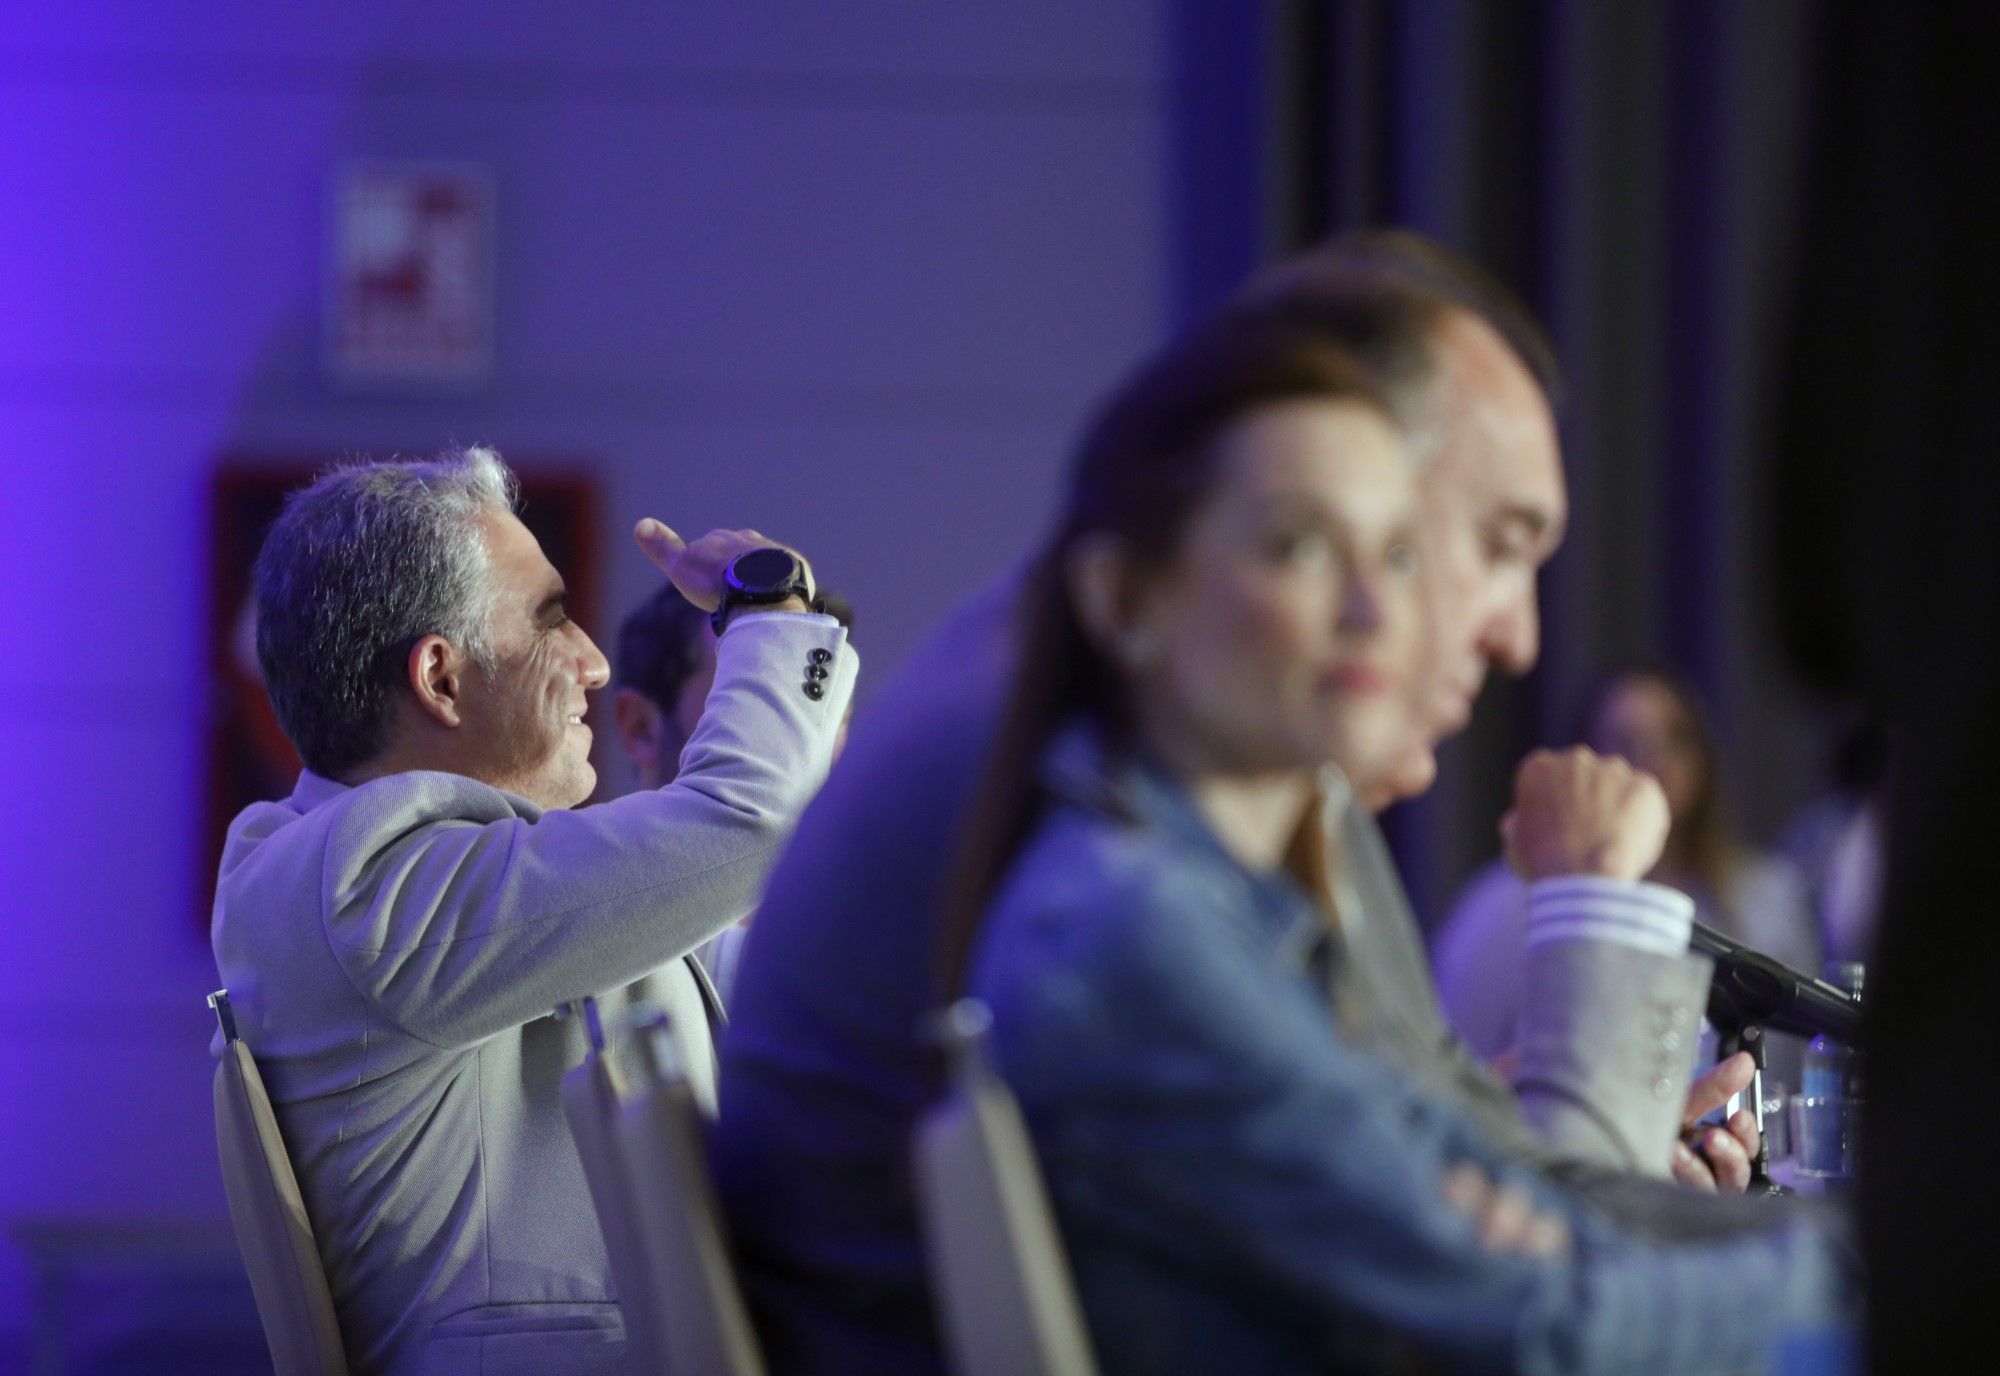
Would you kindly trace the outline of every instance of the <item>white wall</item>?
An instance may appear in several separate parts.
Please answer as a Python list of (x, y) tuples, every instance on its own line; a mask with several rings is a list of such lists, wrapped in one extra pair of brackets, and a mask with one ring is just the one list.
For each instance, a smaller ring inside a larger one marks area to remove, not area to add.
[[(1165, 326), (1169, 312), (1167, 23), (1147, 0), (726, 4), (347, 5), (338, 16), (270, 4), (132, 0), (9, 15), (0, 37), (0, 580), (0, 839), (0, 1217), (43, 1211), (220, 1213), (207, 1099), (210, 962), (196, 919), (204, 714), (205, 490), (223, 451), (310, 455), (488, 441), (515, 455), (566, 456), (603, 477), (607, 612), (628, 606), (652, 585), (622, 533), (643, 513), (692, 531), (750, 524), (797, 543), (859, 607), (866, 672), (880, 676), (958, 595), (1005, 565), (1039, 529), (1066, 441), (1087, 400)], [(326, 177), (348, 156), (468, 158), (489, 166), (499, 187), (498, 376), (471, 396), (385, 396), (332, 388), (316, 351)], [(25, 1324), (24, 1268), (0, 1246), (0, 1332)]]

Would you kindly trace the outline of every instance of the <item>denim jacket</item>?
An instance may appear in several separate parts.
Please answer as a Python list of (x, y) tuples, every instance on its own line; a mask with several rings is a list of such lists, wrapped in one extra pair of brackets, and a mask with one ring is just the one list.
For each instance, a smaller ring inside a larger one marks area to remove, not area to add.
[[(1728, 1373), (1766, 1370), (1781, 1336), (1834, 1321), (1848, 1288), (1823, 1240), (1800, 1219), (1730, 1241), (1676, 1247), (1633, 1239), (1552, 1184), (1521, 1169), (1466, 1116), (1341, 1035), (1327, 968), (1338, 931), (1287, 877), (1249, 872), (1224, 851), (1183, 791), (1160, 770), (1111, 755), (1093, 729), (1078, 724), (1059, 736), (1044, 763), (1051, 808), (998, 891), (976, 948), (969, 989), (993, 1009), (993, 1059), (1021, 1100), (1048, 1181), (1098, 1354), (1107, 1372), (1374, 1370), (1407, 1346), (1463, 1371)], [(1442, 1176), (1457, 1162), (1472, 1162), (1566, 1219), (1575, 1240), (1566, 1257), (1540, 1261), (1483, 1250), (1472, 1222), (1442, 1199)]]

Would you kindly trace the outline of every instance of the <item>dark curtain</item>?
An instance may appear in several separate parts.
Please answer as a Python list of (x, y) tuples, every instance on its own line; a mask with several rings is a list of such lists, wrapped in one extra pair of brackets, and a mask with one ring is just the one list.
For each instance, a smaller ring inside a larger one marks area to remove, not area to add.
[(1785, 551), (1814, 578), (1793, 588), (1791, 616), (1802, 658), (1822, 677), (1870, 683), (1889, 700), (1892, 720), (1888, 880), (1866, 1037), (1870, 1055), (1862, 1207), (1871, 1296), (1870, 1368), (1879, 1372), (1990, 1372), (2000, 1366), (1992, 1324), (1993, 1240), (2000, 1229), (2000, 1107), (1983, 1070), (2000, 1052), (2000, 1001), (1989, 986), (2000, 971), (2000, 800), (2000, 432), (1994, 412), (2000, 349), (2000, 9), (1974, 4), (1887, 5), (1854, 2), (1827, 6), (1825, 72), (1785, 394), (1782, 477), (1793, 500), (1782, 528)]
[(1530, 679), (1489, 688), (1472, 729), (1447, 751), (1438, 788), (1389, 819), (1420, 913), (1434, 921), (1470, 868), (1491, 857), (1515, 762), (1530, 745), (1568, 740), (1576, 703), (1595, 674), (1630, 660), (1666, 662), (1690, 676), (1715, 714), (1742, 823), (1761, 839), (1817, 784), (1831, 708), (1805, 690), (1784, 659), (1772, 593), (1790, 575), (1769, 554), (1770, 378), (1797, 218), (1814, 10), (1802, 0), (1540, 0), (1466, 4), (1437, 0), (1291, 0), (1269, 9), (1271, 191), (1266, 196), (1266, 250), (1281, 252), (1343, 229), (1387, 223), (1414, 227), (1465, 251), (1519, 291), (1550, 328), (1568, 378), (1560, 417), (1573, 512), (1570, 536), (1543, 580), (1544, 651)]

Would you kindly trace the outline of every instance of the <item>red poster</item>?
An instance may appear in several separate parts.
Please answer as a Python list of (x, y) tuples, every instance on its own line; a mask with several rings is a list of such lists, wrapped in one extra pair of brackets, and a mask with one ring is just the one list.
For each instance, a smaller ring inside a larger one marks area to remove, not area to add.
[(491, 179), (478, 167), (456, 164), (370, 163), (349, 164), (335, 178), (326, 334), (329, 372), (343, 381), (462, 385), (479, 382), (491, 373), (493, 354), (493, 192)]

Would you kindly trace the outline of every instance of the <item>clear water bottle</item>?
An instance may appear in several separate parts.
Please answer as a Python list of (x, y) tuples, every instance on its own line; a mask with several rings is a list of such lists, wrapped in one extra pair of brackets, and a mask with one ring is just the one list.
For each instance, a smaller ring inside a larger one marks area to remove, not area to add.
[[(1839, 1179), (1852, 1175), (1861, 1108), (1865, 1098), (1862, 1059), (1851, 1046), (1822, 1034), (1811, 1041), (1803, 1061), (1801, 1095), (1795, 1106), (1793, 1146), (1801, 1173)], [(1862, 994), (1866, 968), (1859, 962), (1831, 962), (1825, 967), (1825, 981), (1859, 999)]]

